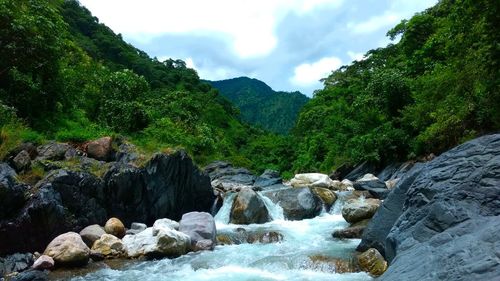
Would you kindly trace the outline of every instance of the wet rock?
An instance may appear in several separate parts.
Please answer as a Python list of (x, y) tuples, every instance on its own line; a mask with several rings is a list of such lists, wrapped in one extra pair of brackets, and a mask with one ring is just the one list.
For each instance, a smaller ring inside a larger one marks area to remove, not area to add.
[(56, 266), (79, 266), (87, 264), (90, 254), (90, 250), (87, 246), (83, 241), (78, 233), (70, 232), (59, 235), (49, 244), (43, 254), (53, 258), (55, 262)]
[(291, 179), (290, 184), (294, 187), (319, 187), (328, 188), (332, 186), (332, 180), (326, 174), (312, 173), (308, 173), (304, 174), (296, 174), (292, 180)]
[(280, 176), (279, 172), (272, 170), (265, 170), (265, 172), (256, 179), (254, 183), (254, 187), (261, 189), (266, 189), (273, 186), (277, 185), (282, 184), (282, 179)]
[(358, 262), (362, 270), (367, 272), (374, 276), (379, 276), (383, 274), (387, 269), (387, 263), (382, 256), (375, 248), (371, 248), (359, 255), (358, 256)]
[(86, 151), (88, 156), (95, 159), (102, 161), (110, 161), (113, 157), (112, 138), (110, 137), (104, 137), (97, 140), (89, 142), (86, 145)]
[(216, 161), (211, 163), (204, 168), (205, 172), (209, 174), (211, 180), (211, 184), (214, 188), (218, 188), (227, 191), (238, 191), (244, 188), (250, 187), (254, 185), (257, 177), (248, 170), (244, 168), (238, 168), (234, 167), (229, 163), (221, 161)]
[(17, 154), (12, 160), (12, 162), (16, 170), (16, 171), (20, 172), (21, 171), (29, 170), (31, 166), (31, 160), (30, 156), (28, 152), (24, 150), (23, 150)]
[(45, 281), (49, 280), (48, 277), (48, 273), (45, 271), (34, 270), (30, 270), (28, 271), (22, 272), (11, 278), (10, 281)]
[(248, 235), (247, 242), (252, 244), (255, 243), (269, 244), (270, 243), (277, 243), (282, 241), (284, 237), (281, 233), (275, 231), (272, 231), (268, 232), (262, 232), (252, 233)]
[(293, 188), (285, 189), (270, 193), (265, 194), (276, 204), (277, 204), (283, 208), (284, 215), (286, 219), (291, 220), (300, 220), (314, 217), (320, 214), (322, 209), (322, 202), (320, 198), (312, 192), (311, 192), (310, 188), (304, 187), (306, 188)]
[(355, 223), (363, 220), (371, 218), (375, 213), (379, 207), (381, 202), (380, 200), (376, 199), (368, 198), (370, 199), (351, 199), (347, 201), (344, 205), (342, 209), (342, 215), (347, 222), (351, 223)]
[(40, 270), (44, 270), (51, 269), (54, 267), (55, 263), (52, 257), (45, 255), (41, 255), (34, 263), (32, 267), (33, 269)]
[(121, 238), (125, 236), (125, 227), (123, 223), (117, 218), (110, 218), (106, 223), (104, 227), (105, 232), (114, 236)]
[(214, 218), (210, 214), (203, 212), (191, 212), (183, 215), (182, 219), (179, 223), (179, 231), (183, 232), (189, 236), (191, 241), (191, 247), (194, 251), (203, 250), (213, 250), (216, 244), (216, 237), (217, 233)]
[(364, 230), (368, 224), (370, 220), (362, 220), (362, 221), (355, 223), (352, 225), (344, 229), (340, 229), (333, 232), (332, 235), (334, 238), (347, 239), (360, 239), (362, 236)]
[(387, 187), (384, 181), (381, 180), (371, 174), (367, 174), (353, 183), (353, 185), (354, 189), (359, 190), (366, 190), (370, 192), (374, 197), (379, 199), (383, 199), (388, 195), (390, 191)]
[[(497, 244), (500, 238), (500, 134), (482, 137), (463, 144), (439, 156), (426, 164), (407, 191), (403, 211), (392, 227), (386, 239), (385, 254), (391, 265), (381, 278), (382, 281), (395, 280), (430, 280), (434, 279), (449, 280), (496, 280), (500, 275)], [(420, 268), (427, 268), (423, 272)]]
[(116, 237), (110, 234), (103, 234), (101, 238), (95, 241), (91, 249), (92, 252), (101, 255), (106, 258), (116, 258), (125, 256), (126, 252), (125, 247), (122, 241)]
[(337, 197), (334, 192), (328, 189), (319, 187), (310, 188), (312, 189), (310, 190), (315, 194), (321, 199), (325, 206), (328, 211), (333, 204), (334, 204), (337, 199)]
[(267, 209), (261, 197), (254, 191), (248, 188), (239, 191), (234, 201), (231, 209), (230, 218), (230, 222), (236, 224), (243, 224), (262, 223), (269, 222), (271, 219)]
[(18, 183), (16, 179), (17, 174), (10, 166), (4, 163), (0, 163), (0, 220), (12, 217), (22, 208), (26, 201), (25, 193), (29, 188), (29, 186), (22, 184)]
[(320, 255), (309, 256), (309, 262), (306, 262), (305, 265), (306, 269), (322, 272), (333, 273), (351, 273), (360, 271), (356, 263), (349, 259), (341, 259), (333, 257), (326, 256)]
[(169, 228), (167, 224), (159, 223), (155, 226), (151, 227), (135, 235), (126, 235), (122, 240), (125, 246), (128, 256), (132, 258), (141, 257), (146, 257), (150, 258), (159, 257), (176, 257), (187, 253), (189, 250), (191, 242), (189, 236), (172, 228)]
[(21, 253), (17, 253), (12, 255), (1, 258), (0, 256), (0, 278), (5, 275), (16, 272), (20, 272), (30, 268), (34, 261), (33, 256), (30, 252), (25, 254)]
[(43, 145), (42, 145), (37, 148), (37, 152), (38, 156), (37, 159), (44, 160), (64, 160), (66, 152), (72, 148), (70, 145), (64, 143), (50, 142), (50, 143)]
[(95, 241), (101, 238), (102, 235), (106, 234), (104, 228), (96, 224), (85, 227), (82, 231), (81, 229), (80, 233), (79, 233), (82, 238), (82, 239), (89, 248), (91, 248)]

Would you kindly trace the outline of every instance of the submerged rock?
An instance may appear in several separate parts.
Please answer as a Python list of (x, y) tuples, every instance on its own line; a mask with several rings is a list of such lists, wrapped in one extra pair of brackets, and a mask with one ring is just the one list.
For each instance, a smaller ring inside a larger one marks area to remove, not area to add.
[(316, 271), (332, 273), (347, 273), (358, 272), (360, 271), (356, 263), (349, 259), (342, 259), (321, 255), (315, 255), (309, 257), (309, 262), (305, 263), (305, 268)]
[(196, 251), (201, 250), (213, 250), (216, 244), (216, 238), (217, 234), (215, 222), (213, 217), (209, 213), (203, 212), (191, 212), (183, 215), (182, 219), (179, 223), (179, 231), (185, 233), (190, 237), (192, 250)]
[(351, 199), (346, 202), (345, 203), (342, 209), (342, 215), (347, 222), (351, 223), (355, 223), (372, 217), (380, 206), (381, 201), (377, 199), (369, 198), (367, 199)]
[(242, 190), (237, 194), (232, 206), (230, 216), (230, 223), (239, 224), (266, 223), (271, 220), (269, 213), (262, 199), (256, 192), (249, 188), (247, 188)]
[(79, 266), (87, 264), (90, 256), (90, 250), (81, 238), (79, 234), (72, 232), (67, 232), (69, 233), (62, 234), (53, 239), (44, 252), (44, 254), (53, 258), (56, 266)]
[(8, 280), (13, 281), (44, 281), (49, 280), (47, 271), (32, 270), (28, 270), (20, 273)]

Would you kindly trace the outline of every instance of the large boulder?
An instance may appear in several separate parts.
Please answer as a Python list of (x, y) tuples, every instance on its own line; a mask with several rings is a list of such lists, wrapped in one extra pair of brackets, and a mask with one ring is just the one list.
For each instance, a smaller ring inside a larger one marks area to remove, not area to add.
[(281, 185), (283, 181), (278, 171), (272, 170), (265, 170), (264, 173), (257, 178), (254, 183), (254, 187), (258, 189), (268, 189), (276, 187), (279, 185)]
[(245, 187), (249, 187), (253, 186), (257, 178), (257, 177), (248, 170), (244, 168), (240, 168), (234, 167), (229, 163), (221, 161), (215, 161), (206, 166), (204, 170), (210, 177), (212, 186), (226, 191), (238, 191)]
[(213, 250), (216, 244), (216, 238), (217, 234), (215, 222), (213, 217), (209, 213), (203, 212), (191, 212), (183, 215), (181, 220), (179, 223), (179, 231), (183, 232), (189, 236), (191, 240), (191, 246), (193, 250)]
[(143, 257), (151, 258), (160, 257), (175, 257), (188, 253), (191, 244), (189, 236), (170, 227), (166, 224), (162, 223), (155, 223), (155, 225), (135, 235), (126, 235), (122, 240), (125, 246), (128, 256), (132, 258)]
[(237, 193), (236, 198), (235, 198), (231, 209), (230, 218), (230, 223), (239, 224), (265, 223), (271, 220), (269, 213), (265, 204), (263, 200), (256, 192), (249, 188), (246, 188)]
[(89, 142), (86, 145), (86, 150), (88, 157), (94, 158), (94, 159), (102, 161), (110, 161), (113, 157), (112, 138), (110, 137), (102, 137), (102, 138)]
[(106, 232), (106, 233), (110, 234), (119, 238), (123, 238), (121, 237), (125, 236), (125, 232), (126, 232), (124, 224), (117, 218), (110, 218), (106, 223), (104, 227), (104, 229)]
[(342, 215), (345, 220), (350, 223), (355, 223), (367, 219), (371, 218), (375, 213), (379, 207), (381, 202), (380, 200), (372, 198), (366, 199), (351, 199), (346, 202), (342, 208)]
[(500, 134), (481, 137), (459, 146), (445, 153), (426, 164), (406, 193), (406, 198), (402, 213), (396, 221), (386, 239), (385, 250), (386, 259), (390, 262), (390, 266), (380, 280), (497, 280), (500, 275), (500, 263), (498, 259), (498, 243), (500, 236)]
[(334, 204), (337, 199), (337, 198), (336, 194), (332, 191), (326, 188), (318, 187), (314, 187), (310, 190), (315, 194), (321, 199), (327, 210), (329, 210), (333, 204)]
[(95, 224), (86, 227), (79, 232), (81, 233), (79, 233), (83, 240), (90, 249), (96, 240), (100, 239), (102, 235), (106, 234), (104, 228), (99, 225)]
[(4, 257), (0, 257), (0, 280), (2, 280), (2, 277), (5, 275), (16, 272), (20, 272), (30, 268), (34, 261), (32, 253), (21, 254), (23, 253), (17, 253), (12, 255)]
[(329, 176), (325, 174), (315, 173), (307, 173), (303, 174), (296, 174), (292, 180), (291, 179), (290, 184), (294, 187), (319, 187), (328, 188), (332, 186), (332, 181), (329, 177)]
[(78, 266), (87, 264), (90, 256), (90, 250), (87, 246), (83, 241), (78, 233), (70, 232), (59, 235), (49, 243), (43, 254), (53, 258), (56, 266)]
[(37, 152), (38, 156), (37, 159), (42, 160), (64, 160), (66, 152), (72, 148), (69, 144), (53, 142), (49, 142), (49, 143), (42, 145), (37, 148)]
[(134, 235), (139, 233), (143, 231), (147, 228), (147, 225), (142, 223), (138, 223), (134, 222), (133, 224), (132, 222), (130, 229), (127, 229), (126, 234), (129, 234)]
[(10, 218), (12, 217), (22, 208), (26, 201), (25, 193), (29, 188), (29, 186), (17, 182), (16, 178), (17, 174), (10, 166), (5, 163), (0, 163), (0, 220)]
[(290, 188), (268, 193), (265, 194), (276, 204), (282, 207), (285, 218), (289, 220), (301, 220), (315, 217), (321, 213), (322, 207), (322, 199), (312, 192), (310, 188), (304, 187), (306, 188)]
[(366, 174), (361, 178), (354, 182), (353, 185), (354, 189), (359, 190), (366, 190), (370, 192), (374, 197), (380, 199), (384, 199), (388, 195), (390, 191), (387, 187), (384, 181), (383, 181), (376, 177), (372, 174)]
[(358, 245), (357, 250), (363, 252), (371, 248), (377, 249), (381, 254), (385, 256), (385, 247), (386, 239), (392, 227), (403, 211), (403, 206), (406, 199), (406, 193), (415, 180), (415, 179), (420, 173), (424, 165), (421, 163), (417, 163), (410, 171), (406, 173), (404, 177), (400, 179), (393, 190), (383, 202), (375, 214), (370, 221), (363, 233), (361, 244)]
[(104, 234), (99, 239), (95, 241), (91, 249), (93, 254), (97, 254), (106, 258), (117, 258), (122, 257), (126, 255), (126, 250), (124, 245), (122, 241), (117, 237), (110, 234)]
[(31, 166), (31, 161), (30, 154), (25, 150), (23, 150), (17, 154), (12, 160), (12, 163), (15, 168), (17, 172), (28, 170)]

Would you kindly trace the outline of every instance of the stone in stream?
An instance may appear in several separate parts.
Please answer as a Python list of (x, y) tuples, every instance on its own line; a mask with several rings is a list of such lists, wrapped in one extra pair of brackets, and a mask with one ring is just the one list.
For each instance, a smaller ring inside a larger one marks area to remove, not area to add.
[(87, 246), (83, 241), (78, 233), (72, 232), (67, 232), (69, 233), (62, 234), (53, 239), (49, 244), (43, 254), (53, 258), (56, 266), (79, 266), (87, 264), (90, 256), (90, 250)]
[(337, 199), (337, 197), (334, 192), (326, 188), (318, 187), (315, 187), (311, 188), (311, 191), (319, 197), (323, 202), (327, 210), (329, 210), (333, 204), (334, 204)]
[(256, 192), (249, 188), (246, 188), (237, 193), (236, 198), (235, 198), (231, 209), (230, 218), (230, 223), (239, 224), (266, 223), (270, 221), (271, 218), (263, 200)]
[(345, 220), (350, 223), (355, 223), (367, 219), (371, 218), (375, 213), (379, 207), (381, 203), (381, 201), (377, 199), (370, 198), (366, 199), (351, 199), (347, 200), (342, 208), (342, 215)]
[(213, 217), (209, 213), (203, 212), (191, 212), (183, 215), (182, 219), (179, 223), (179, 231), (183, 232), (189, 236), (191, 240), (191, 247), (193, 251), (206, 250), (213, 250), (216, 244), (216, 238), (217, 234), (215, 222)]
[(342, 259), (321, 255), (313, 255), (315, 256), (310, 256), (308, 261), (304, 263), (304, 267), (307, 269), (322, 272), (333, 273), (337, 273), (341, 274), (344, 273), (348, 273), (359, 272), (360, 270), (357, 264), (351, 259)]
[(210, 176), (211, 182), (212, 187), (220, 189), (224, 191), (238, 191), (244, 188), (253, 186), (257, 178), (256, 176), (251, 173), (248, 169), (234, 167), (229, 163), (221, 161), (215, 161), (206, 166), (203, 170)]
[(79, 233), (83, 240), (89, 248), (93, 245), (95, 241), (99, 239), (102, 235), (106, 234), (104, 228), (96, 224), (85, 227), (82, 231), (81, 229), (80, 233)]
[(104, 227), (104, 229), (106, 232), (106, 233), (110, 234), (119, 238), (123, 238), (125, 235), (125, 227), (121, 221), (117, 218), (110, 218), (106, 223)]
[(333, 232), (332, 235), (334, 238), (347, 239), (360, 239), (362, 236), (364, 230), (368, 224), (370, 220), (366, 219), (355, 223), (344, 229), (340, 229)]
[(264, 173), (257, 178), (254, 183), (254, 189), (256, 188), (262, 190), (264, 190), (272, 188), (282, 184), (283, 181), (278, 171), (270, 170), (265, 170)]
[[(383, 274), (387, 269), (387, 263), (382, 256), (375, 248), (371, 248), (366, 251), (362, 253), (357, 257), (359, 265), (362, 270), (367, 272), (374, 276), (379, 276)], [(426, 257), (421, 257), (424, 258)]]
[(321, 213), (322, 207), (322, 200), (310, 190), (310, 188), (305, 187), (303, 188), (291, 188), (280, 190), (279, 191), (266, 193), (265, 196), (269, 197), (274, 203), (279, 205), (283, 210), (285, 218), (289, 220), (301, 220), (315, 217)]

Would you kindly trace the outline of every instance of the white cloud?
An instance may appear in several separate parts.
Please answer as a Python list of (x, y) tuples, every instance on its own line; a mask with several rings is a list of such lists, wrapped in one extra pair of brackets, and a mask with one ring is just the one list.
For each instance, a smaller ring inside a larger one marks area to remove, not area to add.
[(357, 53), (352, 51), (348, 51), (347, 53), (349, 57), (352, 61), (361, 61), (365, 59), (363, 53)]
[(328, 74), (342, 66), (342, 62), (339, 58), (335, 57), (327, 57), (312, 63), (304, 63), (294, 68), (294, 76), (289, 80), (294, 84), (302, 87), (317, 84), (320, 79), (325, 78)]
[(403, 18), (399, 15), (391, 12), (387, 12), (382, 15), (372, 17), (365, 21), (357, 23), (352, 23), (348, 24), (348, 28), (354, 32), (358, 34), (371, 33), (378, 30), (392, 26), (399, 22)]
[(137, 41), (147, 42), (157, 36), (168, 33), (207, 32), (222, 33), (229, 37), (232, 42), (232, 47), (236, 54), (243, 58), (262, 56), (270, 53), (277, 46), (277, 39), (274, 33), (275, 28), (280, 19), (290, 12), (301, 14), (306, 13), (323, 6), (328, 5), (340, 6), (344, 0), (282, 0), (248, 1), (220, 0), (208, 1), (190, 0), (176, 1), (144, 0), (140, 1), (126, 0), (80, 0), (91, 12), (116, 32), (124, 34)]

